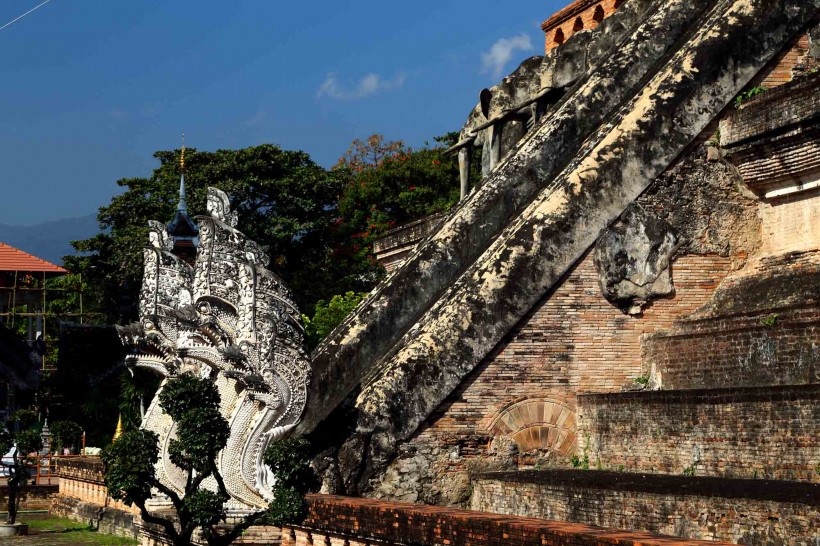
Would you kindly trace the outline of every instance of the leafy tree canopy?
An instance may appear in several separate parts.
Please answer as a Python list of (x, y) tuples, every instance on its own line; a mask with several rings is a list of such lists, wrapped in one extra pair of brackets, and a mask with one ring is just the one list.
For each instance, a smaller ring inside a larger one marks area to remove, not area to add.
[[(224, 504), (229, 498), (215, 461), (218, 452), (226, 446), (229, 430), (227, 421), (219, 412), (219, 395), (212, 382), (189, 375), (184, 375), (168, 381), (160, 397), (160, 407), (176, 421), (177, 437), (169, 447), (171, 462), (187, 474), (184, 495), (179, 495), (160, 481), (155, 474), (155, 464), (159, 456), (158, 438), (155, 433), (142, 429), (127, 431), (102, 451), (102, 460), (105, 467), (105, 482), (111, 497), (137, 506), (144, 520), (162, 526), (174, 546), (189, 546), (194, 531), (201, 527), (210, 544), (229, 544), (236, 535), (262, 515), (258, 515), (237, 526), (236, 534), (220, 534), (212, 527), (226, 518)], [(147, 512), (146, 502), (151, 496), (151, 488), (156, 488), (170, 498), (178, 517), (178, 527), (171, 518)], [(215, 479), (219, 491), (211, 491), (200, 487), (203, 481), (212, 475)]]
[(54, 447), (58, 449), (65, 446), (72, 447), (76, 446), (80, 442), (83, 432), (82, 426), (72, 421), (67, 420), (55, 421), (50, 427), (50, 430), (52, 435)]
[[(239, 229), (267, 247), (272, 259), (270, 267), (280, 275), (295, 293), (300, 305), (309, 308), (315, 300), (343, 289), (335, 280), (333, 264), (328, 260), (328, 249), (332, 246), (331, 225), (336, 216), (337, 199), (345, 183), (345, 173), (326, 170), (315, 164), (305, 152), (283, 150), (276, 146), (265, 144), (244, 149), (203, 152), (186, 149), (185, 176), (188, 208), (191, 213), (205, 213), (206, 187), (213, 186), (227, 192), (240, 216)], [(160, 165), (149, 178), (123, 178), (116, 183), (126, 191), (112, 198), (111, 204), (100, 208), (98, 218), (102, 232), (91, 238), (73, 243), (76, 250), (90, 255), (66, 258), (66, 264), (71, 271), (82, 271), (104, 288), (102, 298), (104, 307), (113, 311), (111, 319), (126, 322), (135, 318), (135, 304), (142, 272), (142, 248), (147, 244), (147, 220), (170, 221), (177, 205), (180, 173), (179, 150), (155, 152)]]
[[(370, 290), (384, 275), (372, 252), (372, 242), (394, 226), (434, 212), (448, 210), (458, 199), (459, 186), (457, 160), (443, 155), (444, 148), (456, 140), (456, 132), (435, 139), (438, 144), (415, 150), (398, 141), (386, 141), (382, 135), (373, 135), (364, 140), (356, 140), (333, 169), (327, 171), (314, 163), (305, 152), (283, 150), (269, 143), (244, 149), (209, 152), (186, 150), (186, 184), (189, 212), (204, 213), (207, 186), (215, 186), (228, 193), (240, 217), (239, 229), (268, 248), (273, 261), (269, 265), (293, 291), (300, 308), (310, 317), (318, 300), (330, 301), (334, 295)], [(142, 270), (142, 249), (147, 242), (147, 220), (171, 220), (178, 198), (179, 150), (155, 152), (160, 165), (149, 178), (124, 178), (117, 182), (125, 191), (99, 210), (101, 233), (89, 239), (74, 242), (75, 249), (87, 254), (65, 258), (69, 270), (84, 273), (83, 279), (100, 289), (99, 301), (112, 322), (128, 322), (136, 318), (135, 304)]]
[(313, 317), (303, 316), (309, 347), (313, 348), (339, 324), (343, 321), (346, 316), (355, 309), (358, 304), (366, 297), (368, 293), (348, 291), (343, 295), (335, 295), (329, 301), (321, 300), (315, 305), (315, 312)]
[(274, 499), (268, 509), (267, 522), (276, 526), (301, 522), (307, 514), (307, 505), (304, 494), (318, 487), (319, 483), (309, 464), (311, 457), (311, 448), (309, 442), (303, 438), (285, 438), (271, 443), (264, 455), (264, 461), (272, 470), (277, 478), (273, 489)]

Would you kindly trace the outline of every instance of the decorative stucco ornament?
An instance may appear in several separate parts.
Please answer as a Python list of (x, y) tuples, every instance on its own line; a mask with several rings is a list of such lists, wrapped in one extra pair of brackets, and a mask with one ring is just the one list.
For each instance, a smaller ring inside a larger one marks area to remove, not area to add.
[[(218, 455), (217, 465), (231, 498), (227, 507), (231, 513), (238, 514), (266, 506), (272, 497), (272, 487), (275, 477), (262, 462), (262, 455), (271, 441), (282, 436), (297, 424), (305, 407), (311, 370), (308, 357), (304, 349), (304, 330), (299, 313), (288, 290), (277, 276), (262, 265), (269, 261), (261, 247), (235, 228), (238, 219), (225, 192), (209, 187), (207, 202), (208, 215), (195, 218), (199, 228), (199, 244), (193, 266), (172, 253), (173, 239), (160, 222), (149, 222), (149, 246), (144, 249), (144, 275), (139, 301), (140, 322), (119, 329), (121, 340), (133, 350), (127, 359), (129, 365), (153, 370), (166, 379), (187, 371), (214, 381), (221, 396), (221, 413), (229, 421), (230, 435), (226, 448)], [(169, 460), (168, 443), (175, 435), (175, 425), (158, 404), (158, 391), (146, 413), (141, 427), (158, 433), (160, 440), (160, 458), (157, 464), (157, 474), (161, 481), (179, 493), (184, 492), (185, 474)], [(151, 503), (156, 507), (164, 505), (164, 499), (157, 494)], [(203, 485), (216, 491), (216, 481), (210, 477)]]
[(604, 297), (630, 315), (640, 315), (643, 309), (651, 300), (675, 294), (670, 268), (670, 263), (679, 245), (678, 237), (668, 223), (640, 207), (631, 205), (614, 225), (604, 232), (595, 249), (594, 260), (598, 270), (600, 286)]

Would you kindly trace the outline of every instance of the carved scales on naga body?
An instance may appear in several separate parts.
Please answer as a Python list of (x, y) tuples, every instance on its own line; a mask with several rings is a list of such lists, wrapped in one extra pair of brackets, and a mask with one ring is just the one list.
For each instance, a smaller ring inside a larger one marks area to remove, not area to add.
[[(277, 276), (263, 267), (269, 260), (258, 244), (236, 230), (237, 214), (231, 211), (228, 197), (220, 190), (208, 188), (207, 216), (197, 217), (200, 240), (193, 267), (171, 252), (174, 243), (165, 226), (157, 222), (149, 222), (150, 246), (144, 249), (144, 274), (139, 304), (140, 322), (119, 330), (123, 343), (132, 349), (128, 364), (151, 369), (166, 378), (185, 372), (191, 372), (214, 381), (221, 395), (221, 411), (230, 424), (230, 439), (216, 462), (231, 498), (229, 509), (237, 512), (266, 506), (272, 495), (273, 476), (261, 460), (267, 445), (295, 426), (304, 410), (310, 374), (309, 360), (303, 348), (304, 334), (301, 318), (288, 290)], [(181, 494), (185, 484), (183, 472), (168, 458), (168, 443), (175, 435), (175, 425), (158, 405), (158, 391), (144, 418), (142, 427), (157, 433), (160, 439), (160, 459), (157, 464), (158, 478)], [(216, 483), (210, 477), (204, 486), (216, 490)]]

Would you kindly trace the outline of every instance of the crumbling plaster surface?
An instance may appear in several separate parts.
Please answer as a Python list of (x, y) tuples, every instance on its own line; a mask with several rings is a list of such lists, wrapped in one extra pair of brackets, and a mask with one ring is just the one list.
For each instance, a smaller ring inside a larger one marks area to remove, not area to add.
[[(574, 450), (564, 455), (544, 450), (518, 452), (512, 439), (490, 426), (490, 420), (525, 391), (534, 394), (526, 400), (542, 399), (546, 393), (572, 395), (577, 392), (620, 390), (622, 383), (607, 385), (600, 378), (602, 365), (595, 366), (592, 362), (607, 361), (606, 372), (625, 377), (639, 376), (642, 334), (666, 329), (676, 317), (689, 315), (710, 292), (696, 295), (691, 290), (705, 291), (718, 281), (705, 274), (694, 280), (690, 277), (691, 261), (703, 255), (702, 268), (714, 268), (714, 255), (729, 257), (734, 261), (725, 271), (739, 268), (758, 245), (757, 200), (742, 193), (734, 170), (724, 162), (707, 160), (707, 145), (696, 147), (662, 175), (622, 216), (629, 216), (637, 209), (667, 226), (658, 234), (675, 233), (677, 250), (671, 265), (671, 280), (683, 288), (674, 300), (651, 305), (644, 317), (620, 319), (627, 322), (615, 332), (609, 329), (600, 307), (589, 307), (587, 293), (602, 297), (596, 285), (584, 281), (585, 275), (574, 269), (553, 292), (557, 299), (553, 307), (546, 296), (485, 359), (433, 413), (413, 436), (400, 445), (397, 455), (384, 472), (374, 477), (364, 492), (370, 497), (463, 506), (463, 490), (470, 487), (479, 469), (500, 467), (498, 443), (506, 441), (511, 450), (503, 460), (509, 465), (567, 466)], [(588, 332), (602, 338), (597, 343), (572, 326), (583, 319)], [(574, 312), (564, 317), (542, 320), (570, 304)], [(560, 338), (564, 353), (557, 355), (555, 346), (548, 339)], [(614, 346), (631, 353), (613, 361)], [(600, 321), (592, 324), (577, 315), (591, 313)], [(504, 363), (518, 361), (518, 376)], [(453, 484), (448, 490), (441, 484)]]
[[(541, 177), (543, 165), (555, 172), (555, 150), (543, 129), (523, 141), (488, 181), (509, 189), (522, 179), (553, 180), (438, 300), (377, 365), (378, 373), (366, 379), (355, 401), (351, 398), (320, 433), (331, 439), (339, 429), (348, 438), (340, 448), (337, 470), (346, 493), (364, 490), (368, 482), (394, 458), (400, 441), (410, 435), (521, 317), (545, 294), (574, 262), (592, 245), (602, 230), (615, 220), (686, 147), (761, 68), (820, 8), (820, 1), (729, 0), (716, 2), (713, 11), (690, 35), (668, 62), (657, 68), (644, 88), (579, 149), (573, 149), (573, 160), (558, 177)], [(452, 225), (472, 199), (454, 215), (436, 235), (450, 242), (457, 238)], [(680, 13), (681, 3), (667, 2), (663, 13)], [(568, 106), (583, 104), (589, 96), (580, 92)], [(413, 258), (417, 260), (437, 240), (434, 236)], [(413, 259), (399, 272), (412, 271)], [(619, 52), (642, 47), (638, 45), (620, 47)], [(621, 61), (630, 60), (637, 53), (631, 50)], [(343, 461), (345, 450), (356, 455)], [(391, 285), (402, 276), (394, 274)], [(655, 32), (658, 40), (667, 33)]]
[[(618, 25), (615, 15), (590, 34), (618, 42), (594, 69), (577, 77), (578, 82), (547, 115), (542, 124), (523, 138), (503, 162), (453, 210), (438, 232), (422, 243), (403, 265), (389, 276), (312, 354), (311, 402), (297, 432), (310, 432), (365, 380), (383, 356), (419, 319), (481, 254), (499, 234), (544, 188), (548, 188), (585, 141), (608, 117), (643, 88), (646, 79), (664, 64), (679, 40), (698, 25), (705, 13), (727, 1), (707, 0), (655, 0), (635, 25)], [(691, 87), (698, 85), (693, 78), (687, 85)], [(686, 108), (700, 109), (696, 102)], [(628, 26), (629, 32), (617, 34)]]
[(678, 243), (678, 238), (669, 224), (638, 205), (630, 208), (600, 237), (595, 249), (595, 262), (599, 272), (601, 290), (604, 297), (630, 315), (639, 315), (652, 298), (668, 296), (674, 293), (670, 265)]

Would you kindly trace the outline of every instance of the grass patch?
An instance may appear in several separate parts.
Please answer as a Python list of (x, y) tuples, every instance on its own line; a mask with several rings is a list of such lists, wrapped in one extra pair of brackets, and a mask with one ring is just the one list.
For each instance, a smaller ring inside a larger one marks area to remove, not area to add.
[(90, 527), (81, 523), (72, 520), (46, 515), (36, 518), (28, 517), (24, 514), (19, 514), (17, 520), (23, 523), (27, 523), (30, 529), (35, 529), (39, 531), (62, 532), (87, 531), (93, 531)]
[(31, 538), (44, 535), (50, 535), (49, 543), (55, 546), (80, 544), (98, 546), (138, 546), (138, 541), (133, 539), (103, 534), (82, 523), (46, 514), (19, 514), (18, 521), (29, 525)]

